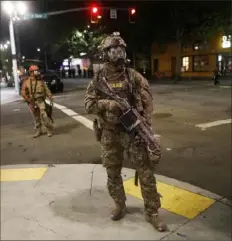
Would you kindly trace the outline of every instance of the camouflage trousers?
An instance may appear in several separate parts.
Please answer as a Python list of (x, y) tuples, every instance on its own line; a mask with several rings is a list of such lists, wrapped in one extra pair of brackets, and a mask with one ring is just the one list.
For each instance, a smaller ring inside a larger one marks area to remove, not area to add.
[(52, 120), (47, 116), (45, 102), (42, 100), (36, 100), (35, 103), (35, 105), (38, 107), (32, 112), (35, 120), (35, 126), (36, 130), (40, 131), (43, 123), (47, 130), (48, 131), (52, 131), (53, 129)]
[(121, 173), (124, 157), (125, 150), (128, 154), (128, 158), (130, 159), (138, 173), (141, 189), (142, 196), (144, 201), (145, 212), (149, 215), (156, 213), (161, 206), (159, 193), (157, 192), (156, 181), (153, 168), (151, 167), (145, 145), (139, 145), (134, 142), (136, 141), (131, 141), (127, 133), (121, 132), (117, 132), (103, 129), (101, 140), (101, 156), (103, 165), (106, 169), (108, 178), (107, 179), (107, 184), (108, 190), (110, 195), (116, 203), (123, 203), (126, 201), (126, 197), (123, 184), (123, 180), (121, 176)]

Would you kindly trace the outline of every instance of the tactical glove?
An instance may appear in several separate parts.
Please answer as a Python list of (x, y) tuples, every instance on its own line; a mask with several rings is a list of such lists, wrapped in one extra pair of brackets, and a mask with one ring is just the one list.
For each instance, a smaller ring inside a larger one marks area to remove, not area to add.
[(119, 109), (119, 104), (114, 100), (103, 99), (98, 101), (98, 107), (99, 109), (102, 113), (103, 117), (108, 123), (113, 124), (119, 124), (119, 118), (122, 113), (121, 112), (120, 107)]
[(98, 103), (98, 108), (102, 111), (108, 111), (114, 113), (115, 115), (120, 114), (121, 110), (120, 112), (120, 108), (118, 102), (114, 101), (116, 100), (101, 99), (103, 100), (99, 100)]

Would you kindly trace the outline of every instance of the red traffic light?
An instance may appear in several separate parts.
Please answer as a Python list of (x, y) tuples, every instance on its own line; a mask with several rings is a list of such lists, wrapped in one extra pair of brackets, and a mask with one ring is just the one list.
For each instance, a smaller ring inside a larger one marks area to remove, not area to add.
[(98, 14), (98, 8), (97, 7), (93, 7), (92, 9), (92, 13), (96, 14), (97, 12)]
[(91, 9), (91, 23), (98, 23), (99, 13), (99, 8), (96, 6), (92, 6)]
[(136, 21), (136, 9), (134, 8), (129, 8), (129, 22), (131, 23), (135, 23)]
[(131, 15), (133, 15), (137, 12), (136, 11), (134, 8), (130, 10)]

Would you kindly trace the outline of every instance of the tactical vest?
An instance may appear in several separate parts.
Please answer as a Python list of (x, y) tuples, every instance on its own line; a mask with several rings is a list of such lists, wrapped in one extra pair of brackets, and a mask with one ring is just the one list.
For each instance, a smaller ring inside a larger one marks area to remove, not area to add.
[[(129, 70), (128, 68), (127, 72), (118, 79), (113, 81), (114, 80), (107, 79), (107, 76), (104, 76), (104, 71), (101, 70), (98, 74), (98, 79), (100, 78), (106, 77), (108, 83), (116, 94), (120, 97), (126, 99), (130, 105), (137, 109), (139, 113), (141, 113), (143, 109), (140, 96), (137, 93), (137, 88)], [(104, 128), (114, 130), (116, 129), (121, 130), (123, 129), (121, 125), (119, 125), (115, 126), (108, 123), (100, 116), (99, 117), (100, 122), (103, 127)], [(111, 98), (101, 93), (96, 94), (101, 98), (104, 99), (108, 99)]]
[(45, 93), (45, 88), (43, 80), (36, 80), (38, 81), (33, 80), (30, 76), (26, 81), (26, 85), (30, 96), (34, 95), (33, 96), (35, 100), (41, 98), (45, 98), (46, 94)]

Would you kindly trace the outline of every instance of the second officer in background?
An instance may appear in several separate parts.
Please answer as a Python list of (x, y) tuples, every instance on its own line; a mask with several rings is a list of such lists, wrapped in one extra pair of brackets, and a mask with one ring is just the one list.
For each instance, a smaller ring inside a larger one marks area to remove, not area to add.
[(21, 91), (21, 94), (24, 99), (28, 104), (32, 112), (35, 119), (35, 123), (36, 131), (34, 138), (35, 138), (39, 137), (42, 133), (42, 122), (43, 122), (46, 128), (48, 137), (52, 137), (53, 126), (51, 117), (52, 116), (48, 114), (52, 112), (47, 110), (50, 109), (51, 111), (51, 105), (50, 107), (46, 104), (45, 100), (47, 96), (48, 97), (51, 103), (52, 106), (53, 102), (53, 98), (51, 93), (47, 85), (41, 77), (38, 66), (34, 65), (32, 65), (29, 69), (29, 78), (26, 79), (23, 83)]

